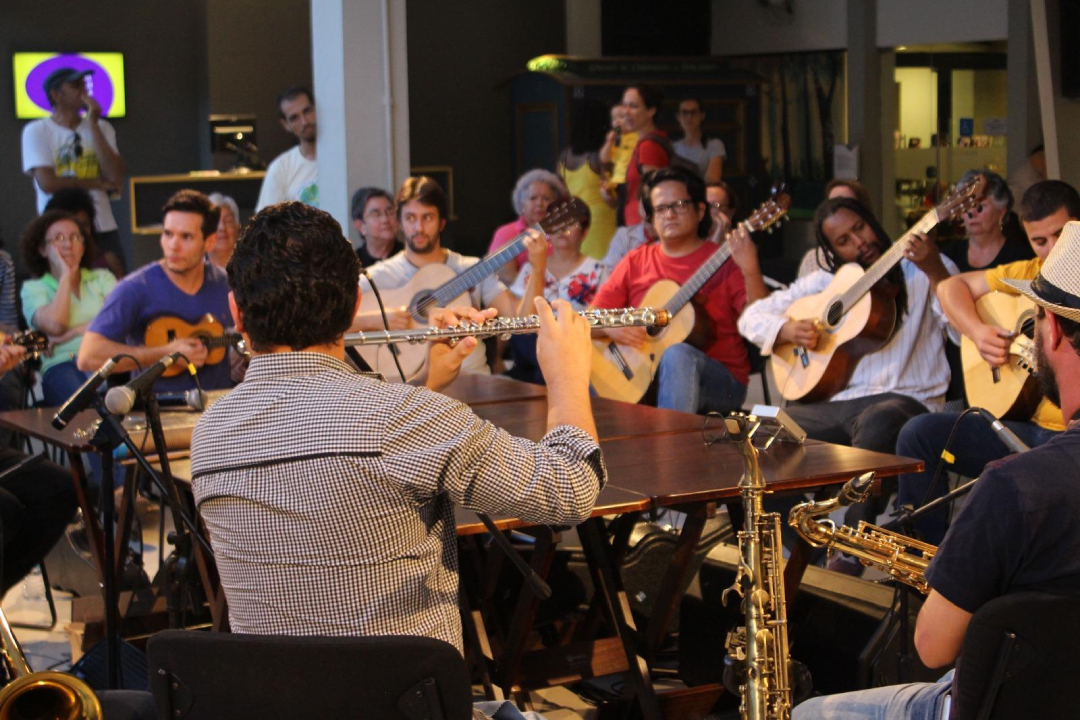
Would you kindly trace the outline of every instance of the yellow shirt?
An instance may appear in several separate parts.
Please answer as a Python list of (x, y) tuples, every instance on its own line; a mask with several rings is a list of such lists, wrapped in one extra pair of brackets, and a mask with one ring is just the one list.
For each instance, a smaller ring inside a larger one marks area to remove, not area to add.
[[(1014, 295), (1018, 294), (1013, 288), (1006, 284), (1004, 280), (1032, 280), (1038, 275), (1042, 261), (1038, 257), (997, 266), (985, 271), (985, 279), (990, 290), (1008, 293)], [(1064, 431), (1065, 425), (1061, 409), (1047, 399), (1043, 398), (1031, 419), (1038, 425), (1048, 430), (1057, 431)]]
[(578, 197), (588, 205), (591, 219), (589, 230), (581, 244), (581, 252), (596, 259), (603, 259), (616, 229), (616, 219), (615, 210), (605, 202), (600, 192), (601, 177), (596, 174), (586, 160), (578, 169), (570, 170), (563, 164), (559, 164), (559, 174), (566, 184), (571, 196)]
[(639, 138), (638, 132), (622, 133), (620, 140), (619, 145), (614, 147), (611, 152), (610, 160), (614, 166), (611, 177), (611, 182), (616, 185), (625, 183), (630, 160)]

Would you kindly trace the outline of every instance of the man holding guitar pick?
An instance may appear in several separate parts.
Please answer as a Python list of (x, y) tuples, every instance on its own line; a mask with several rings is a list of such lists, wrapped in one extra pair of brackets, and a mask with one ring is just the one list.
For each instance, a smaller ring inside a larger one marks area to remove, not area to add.
[[(204, 194), (194, 190), (181, 190), (172, 196), (164, 207), (161, 243), (164, 257), (125, 277), (107, 298), (103, 308), (90, 324), (79, 351), (78, 368), (84, 371), (95, 371), (110, 358), (122, 354), (129, 355), (118, 364), (117, 372), (147, 367), (173, 352), (180, 352), (198, 369), (202, 390), (232, 387), (229, 362), (207, 363), (208, 346), (202, 339), (171, 331), (162, 344), (146, 343), (146, 331), (151, 322), (164, 316), (173, 316), (185, 324), (196, 325), (209, 315), (220, 329), (231, 325), (228, 303), (229, 286), (225, 272), (208, 261), (205, 254), (213, 247), (218, 221), (218, 211)], [(169, 391), (184, 391), (196, 387), (188, 372), (171, 377), (163, 377), (155, 384), (158, 389)]]

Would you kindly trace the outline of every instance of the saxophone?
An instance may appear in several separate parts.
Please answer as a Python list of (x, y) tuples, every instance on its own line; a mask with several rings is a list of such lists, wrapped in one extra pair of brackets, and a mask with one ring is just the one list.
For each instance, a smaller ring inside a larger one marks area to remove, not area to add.
[(744, 529), (738, 532), (740, 559), (734, 585), (723, 592), (722, 600), (726, 606), (730, 592), (740, 596), (745, 625), (729, 632), (726, 644), (729, 657), (740, 663), (744, 672), (739, 681), (738, 691), (741, 697), (740, 716), (747, 720), (787, 720), (791, 715), (792, 700), (787, 619), (781, 565), (782, 552), (780, 515), (763, 512), (763, 497), (767, 488), (759, 466), (757, 451), (750, 438), (757, 425), (755, 418), (733, 415), (725, 419), (727, 435), (741, 444), (744, 469), (739, 485), (745, 517)]
[(867, 499), (875, 474), (871, 472), (850, 479), (832, 500), (801, 503), (790, 511), (788, 522), (801, 537), (814, 547), (825, 547), (832, 551), (841, 551), (857, 558), (866, 566), (874, 565), (896, 579), (927, 595), (930, 589), (925, 576), (926, 570), (936, 551), (936, 547), (862, 521), (854, 529), (847, 526), (838, 527), (826, 516), (837, 509)]

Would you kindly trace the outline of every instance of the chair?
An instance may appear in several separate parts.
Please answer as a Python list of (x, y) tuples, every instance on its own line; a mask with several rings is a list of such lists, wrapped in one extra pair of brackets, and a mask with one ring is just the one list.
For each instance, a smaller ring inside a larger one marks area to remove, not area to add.
[(1080, 643), (1080, 598), (1059, 596), (1036, 592), (1022, 592), (1005, 595), (990, 602), (976, 612), (967, 630), (954, 681), (954, 698), (960, 720), (1003, 720), (1007, 718), (1055, 718), (1076, 717), (1080, 712), (1080, 700), (1068, 690), (1080, 673), (1080, 659), (1075, 651)]
[(160, 717), (175, 720), (222, 720), (236, 718), (364, 717), (385, 720), (469, 720), (472, 716), (471, 682), (462, 656), (447, 642), (424, 637), (392, 636), (339, 638), (248, 635), (171, 630), (153, 635), (147, 646), (151, 687)]
[(765, 405), (772, 405), (771, 401), (767, 371), (768, 370), (769, 358), (761, 355), (760, 348), (749, 341), (744, 339), (743, 341), (747, 348), (750, 368), (750, 376), (759, 375), (761, 384), (763, 399)]

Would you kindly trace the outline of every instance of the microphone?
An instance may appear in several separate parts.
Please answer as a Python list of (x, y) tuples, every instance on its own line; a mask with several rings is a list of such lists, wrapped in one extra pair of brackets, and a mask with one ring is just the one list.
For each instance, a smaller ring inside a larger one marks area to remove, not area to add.
[(982, 408), (972, 408), (973, 412), (980, 415), (989, 422), (991, 427), (994, 431), (998, 438), (1004, 444), (1014, 453), (1023, 453), (1029, 451), (1030, 447), (1025, 444), (1006, 426), (990, 412)]
[(122, 415), (129, 413), (135, 403), (138, 394), (152, 386), (160, 376), (183, 355), (179, 352), (175, 352), (164, 357), (128, 383), (123, 386), (111, 388), (105, 396), (105, 405), (110, 413)]
[(53, 427), (59, 430), (64, 429), (75, 415), (90, 406), (97, 396), (97, 388), (113, 371), (117, 364), (117, 356), (109, 359), (76, 390), (55, 414), (52, 420)]

